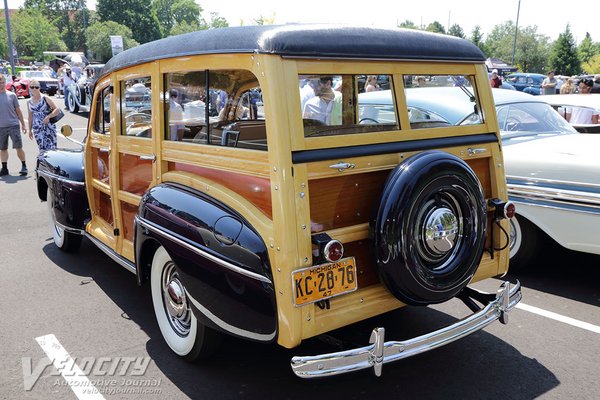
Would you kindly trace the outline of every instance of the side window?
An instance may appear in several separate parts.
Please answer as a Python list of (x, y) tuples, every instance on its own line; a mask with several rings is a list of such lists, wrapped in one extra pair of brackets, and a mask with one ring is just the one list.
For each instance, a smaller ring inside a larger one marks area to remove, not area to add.
[(226, 146), (258, 150), (267, 150), (266, 130), (263, 99), (261, 89), (257, 79), (251, 72), (243, 70), (225, 70), (221, 71), (195, 71), (184, 73), (172, 73), (165, 75), (165, 91), (163, 97), (165, 104), (165, 116), (167, 131), (164, 136), (165, 140), (210, 145)]
[(152, 138), (152, 119), (151, 96), (151, 77), (143, 77), (120, 82), (121, 96), (121, 135), (133, 137), (148, 138)]
[(394, 104), (391, 75), (299, 75), (299, 92), (305, 137), (324, 136), (373, 132), (395, 130), (399, 130)]
[(461, 125), (481, 124), (483, 119), (473, 83), (475, 82), (474, 76), (450, 75), (404, 75), (406, 98), (411, 129), (434, 128)]
[(94, 130), (99, 133), (106, 134), (110, 134), (110, 123), (111, 111), (110, 104), (113, 91), (113, 86), (108, 86), (100, 91), (97, 96), (98, 96), (96, 104), (96, 112), (94, 124)]

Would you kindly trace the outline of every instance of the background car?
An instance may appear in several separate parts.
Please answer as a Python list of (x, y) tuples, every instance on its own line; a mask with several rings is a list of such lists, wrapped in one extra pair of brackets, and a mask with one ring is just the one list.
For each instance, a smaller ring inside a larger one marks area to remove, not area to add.
[(17, 96), (28, 97), (30, 96), (29, 89), (29, 82), (33, 79), (37, 80), (40, 84), (40, 91), (52, 97), (58, 90), (58, 80), (51, 77), (47, 71), (42, 71), (28, 70), (26, 71), (20, 71), (18, 76), (9, 85), (7, 81), (7, 90), (13, 91)]
[[(540, 96), (540, 99), (548, 103), (564, 117), (569, 107), (576, 107), (600, 110), (600, 94), (589, 94), (585, 95), (575, 94), (563, 94), (561, 95), (546, 95)], [(600, 124), (580, 124), (576, 125), (572, 124), (573, 127), (578, 131), (582, 133), (600, 133)]]
[[(600, 255), (600, 242), (597, 236), (597, 228), (600, 224), (600, 159), (597, 154), (600, 147), (600, 135), (585, 135), (578, 132), (542, 98), (510, 90), (492, 89), (501, 133), (509, 199), (517, 205), (517, 215), (512, 218), (509, 245), (512, 271), (521, 269), (534, 262), (543, 250), (548, 236), (565, 248)], [(457, 87), (433, 87), (425, 88), (407, 89), (407, 103), (410, 112), (411, 126), (427, 121), (430, 127), (471, 124), (478, 121), (477, 110), (472, 103), (461, 101), (468, 93)], [(377, 103), (383, 107), (391, 96), (381, 92), (359, 94), (359, 104)]]
[(84, 68), (80, 78), (65, 89), (65, 103), (70, 112), (75, 113), (82, 111), (88, 111), (91, 104), (91, 97), (95, 83), (104, 65), (105, 64), (89, 64)]
[(515, 87), (516, 91), (521, 91), (533, 95), (537, 95), (541, 94), (541, 85), (546, 76), (542, 74), (530, 73), (513, 73), (505, 76), (505, 81)]

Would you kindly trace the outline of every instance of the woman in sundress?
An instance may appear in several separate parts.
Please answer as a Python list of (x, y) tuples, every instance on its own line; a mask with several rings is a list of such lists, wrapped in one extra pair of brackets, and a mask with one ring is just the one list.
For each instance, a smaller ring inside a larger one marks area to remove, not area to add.
[(49, 150), (56, 149), (57, 141), (56, 125), (49, 122), (50, 118), (58, 114), (59, 110), (53, 101), (49, 98), (41, 95), (39, 82), (32, 79), (29, 83), (29, 93), (31, 97), (28, 103), (28, 111), (29, 129), (33, 134), (37, 143), (40, 153), (45, 150)]

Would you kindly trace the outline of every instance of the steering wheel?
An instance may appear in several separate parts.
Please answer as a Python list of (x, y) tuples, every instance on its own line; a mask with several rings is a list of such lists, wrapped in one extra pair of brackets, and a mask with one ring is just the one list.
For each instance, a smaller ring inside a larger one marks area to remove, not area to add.
[(518, 119), (514, 118), (508, 118), (506, 121), (505, 125), (505, 129), (506, 131), (510, 131), (512, 132), (521, 130), (521, 123)]
[(151, 123), (152, 116), (148, 114), (140, 112), (135, 112), (130, 114), (126, 115), (125, 120), (125, 124), (128, 126), (134, 124), (147, 124)]
[(373, 122), (374, 124), (378, 124), (380, 123), (376, 120), (372, 118), (371, 118), (366, 117), (359, 120), (359, 124), (363, 124), (363, 122)]

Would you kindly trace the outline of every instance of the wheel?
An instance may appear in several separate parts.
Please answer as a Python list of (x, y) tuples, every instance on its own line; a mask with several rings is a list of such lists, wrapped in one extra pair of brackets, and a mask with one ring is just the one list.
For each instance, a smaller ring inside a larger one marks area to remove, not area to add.
[(510, 221), (510, 256), (509, 271), (513, 272), (522, 271), (535, 260), (541, 251), (542, 239), (540, 230), (532, 223), (523, 217), (516, 215)]
[(464, 161), (448, 153), (437, 151), (427, 151), (409, 158), (394, 169), (386, 182), (377, 211), (371, 225), (374, 250), (379, 274), (387, 289), (405, 304), (424, 305), (446, 301), (460, 292), (470, 280), (478, 267), (483, 253), (487, 230), (486, 207), (483, 192), (476, 175)]
[(46, 202), (48, 207), (49, 220), (49, 224), (53, 237), (53, 241), (58, 248), (66, 252), (74, 252), (78, 250), (81, 244), (83, 237), (82, 235), (77, 234), (65, 231), (64, 228), (57, 224), (53, 206), (54, 202), (54, 195), (49, 185), (47, 192)]
[(76, 100), (74, 95), (72, 94), (70, 90), (66, 91), (66, 99), (67, 107), (71, 113), (77, 113), (79, 110), (79, 106)]
[(189, 361), (206, 358), (213, 354), (219, 345), (221, 337), (217, 332), (199, 322), (190, 308), (189, 300), (183, 284), (180, 280), (176, 265), (163, 247), (158, 247), (152, 262), (150, 280), (153, 306), (159, 327), (164, 339), (173, 352)]

